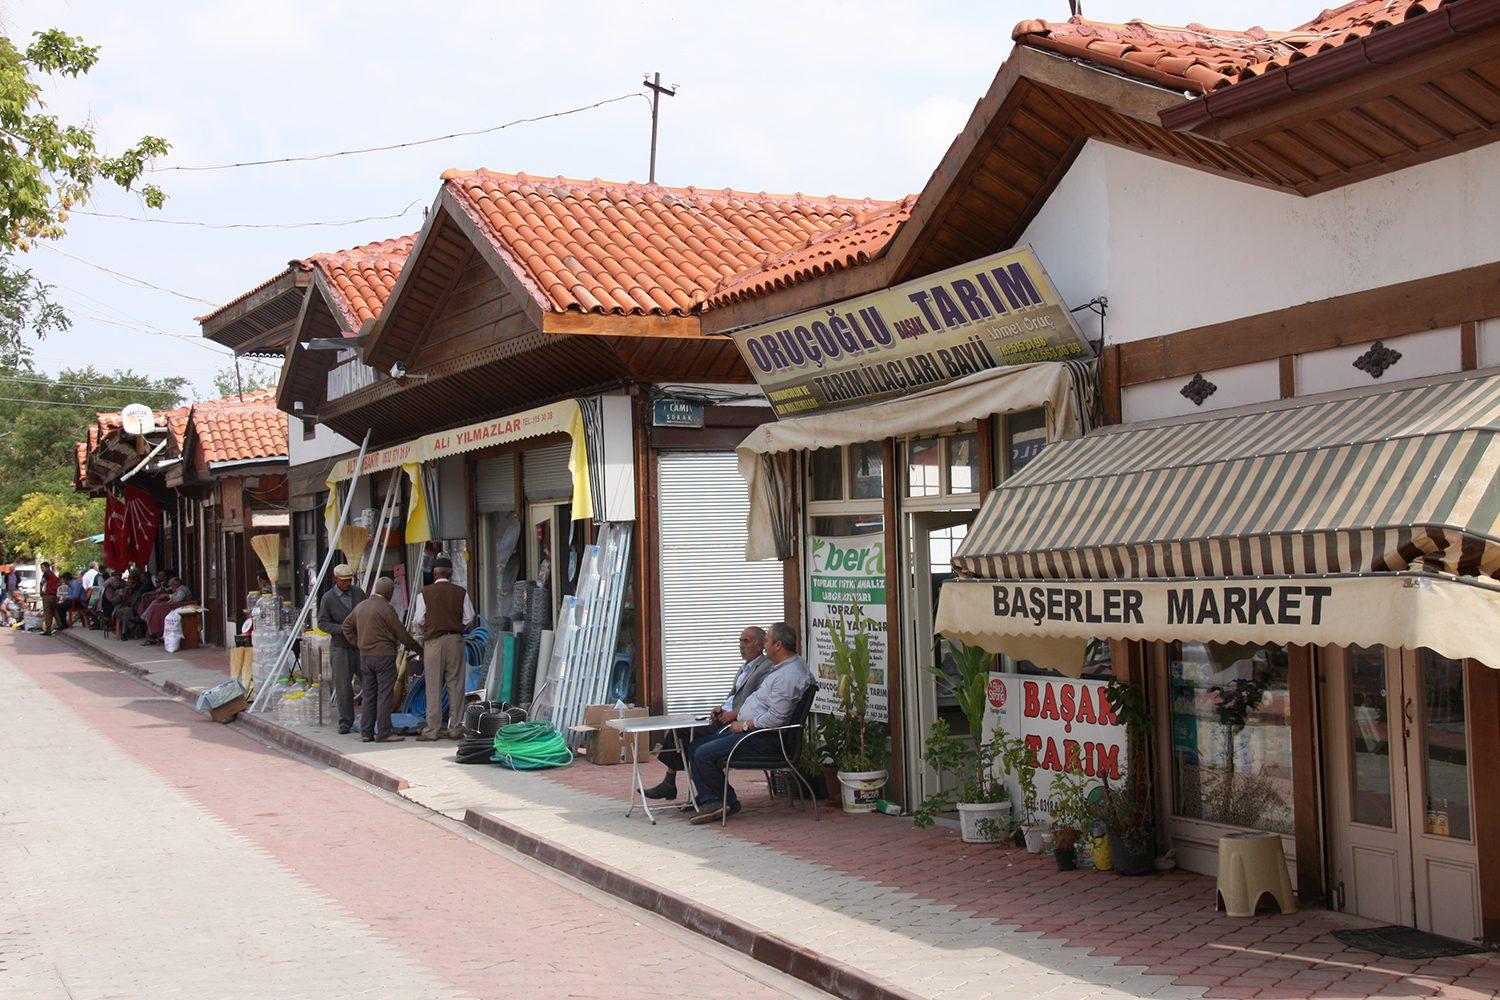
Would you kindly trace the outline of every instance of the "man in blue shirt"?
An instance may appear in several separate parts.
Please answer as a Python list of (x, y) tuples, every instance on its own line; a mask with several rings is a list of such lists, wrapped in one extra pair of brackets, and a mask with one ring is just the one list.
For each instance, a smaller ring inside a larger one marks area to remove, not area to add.
[(68, 627), (70, 614), (75, 609), (82, 611), (86, 603), (85, 592), (81, 580), (74, 578), (70, 572), (63, 572), (61, 579), (62, 588), (60, 588), (58, 607), (59, 617), (58, 629), (64, 629)]

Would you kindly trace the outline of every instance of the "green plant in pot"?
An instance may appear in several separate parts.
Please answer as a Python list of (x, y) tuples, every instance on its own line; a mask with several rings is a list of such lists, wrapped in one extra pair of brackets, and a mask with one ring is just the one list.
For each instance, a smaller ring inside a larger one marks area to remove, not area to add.
[(994, 738), (998, 758), (1005, 773), (1015, 776), (1021, 799), (1016, 804), (1016, 823), (1012, 828), (1020, 835), (1017, 843), (1030, 853), (1042, 853), (1047, 826), (1038, 820), (1038, 793), (1036, 775), (1039, 765), (1033, 748), (1023, 739), (997, 730)]
[(995, 773), (995, 764), (999, 756), (999, 744), (984, 739), (983, 728), (991, 655), (983, 649), (945, 640), (945, 645), (957, 669), (956, 677), (938, 667), (927, 667), (936, 680), (939, 692), (955, 698), (966, 719), (968, 740), (954, 735), (946, 720), (937, 719), (923, 745), (922, 760), (941, 775), (952, 779), (949, 788), (927, 798), (914, 812), (914, 822), (921, 827), (930, 826), (938, 813), (955, 804), (959, 813), (962, 840), (972, 843), (1000, 841), (1002, 832), (999, 821), (1010, 813), (1008, 785), (1003, 776)]
[(1084, 774), (1076, 753), (1070, 754), (1064, 770), (1053, 777), (1050, 796), (1052, 828), (1054, 840), (1054, 855), (1059, 871), (1076, 870), (1078, 844), (1084, 832), (1092, 828), (1094, 810), (1089, 797), (1092, 781)]
[(1136, 685), (1112, 680), (1104, 692), (1116, 716), (1126, 728), (1130, 745), (1131, 766), (1120, 783), (1111, 785), (1106, 775), (1104, 791), (1098, 803), (1099, 819), (1108, 836), (1114, 869), (1121, 875), (1143, 875), (1154, 871), (1155, 838), (1149, 766), (1147, 762), (1148, 739), (1154, 723), (1140, 688)]
[(842, 726), (840, 742), (835, 760), (845, 812), (873, 812), (888, 775), (885, 768), (889, 746), (889, 735), (885, 725), (868, 718), (870, 676), (871, 672), (870, 633), (861, 626), (857, 608), (852, 627), (842, 619), (830, 625), (833, 648), (832, 658), (836, 673), (839, 702), (838, 716)]

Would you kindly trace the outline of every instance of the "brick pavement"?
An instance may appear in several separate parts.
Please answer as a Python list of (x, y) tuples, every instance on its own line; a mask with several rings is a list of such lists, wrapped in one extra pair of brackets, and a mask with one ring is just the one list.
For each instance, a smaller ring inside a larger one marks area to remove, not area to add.
[(1, 956), (0, 995), (102, 996), (452, 997), (514, 996), (519, 982), (534, 996), (655, 997), (664, 983), (690, 984), (704, 976), (731, 994), (806, 993), (802, 985), (715, 955), (722, 950), (673, 928), (670, 933), (617, 901), (600, 902), (503, 856), (494, 846), (435, 824), (425, 812), (254, 742), (240, 728), (215, 725), (128, 677), (88, 662), (56, 640), (5, 633), (0, 642), (0, 695), (14, 714), (0, 736), (8, 767), (0, 813)]
[(1494, 996), (1500, 989), (1500, 962), (1485, 955), (1412, 964), (1352, 951), (1327, 934), (1331, 929), (1362, 924), (1357, 918), (1318, 910), (1246, 921), (1214, 915), (1212, 880), (1182, 872), (1131, 880), (1094, 872), (1058, 873), (1050, 860), (1015, 850), (962, 844), (952, 830), (918, 831), (905, 819), (825, 813), (822, 824), (766, 799), (742, 778), (748, 808), (724, 830), (687, 827), (680, 817), (668, 816), (656, 829), (620, 814), (627, 795), (625, 769), (578, 766), (538, 776), (454, 765), (450, 751), (419, 743), (374, 748), (340, 739), (329, 728), (299, 730), (354, 758), (375, 763), (410, 782), (407, 797), (453, 816), (478, 808), (614, 866), (637, 879), (708, 902), (920, 995), (938, 996), (954, 990), (1057, 991), (1070, 995), (1233, 996), (1239, 997)]

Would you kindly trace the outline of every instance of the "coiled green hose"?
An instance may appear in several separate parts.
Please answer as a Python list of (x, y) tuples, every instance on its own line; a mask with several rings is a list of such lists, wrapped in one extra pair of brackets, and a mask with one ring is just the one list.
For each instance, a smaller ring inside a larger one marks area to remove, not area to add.
[(573, 755), (562, 736), (550, 723), (533, 721), (513, 723), (502, 727), (495, 733), (493, 761), (514, 770), (531, 770), (567, 766), (573, 761)]

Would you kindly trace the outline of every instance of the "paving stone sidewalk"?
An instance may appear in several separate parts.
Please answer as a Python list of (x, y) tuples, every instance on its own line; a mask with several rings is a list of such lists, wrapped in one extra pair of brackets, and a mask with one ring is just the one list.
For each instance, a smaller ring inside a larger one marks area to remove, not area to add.
[[(1348, 949), (1328, 932), (1367, 922), (1323, 910), (1237, 921), (1215, 915), (1213, 880), (1183, 872), (1132, 879), (1089, 871), (1058, 873), (1050, 859), (1011, 849), (963, 845), (952, 829), (918, 830), (906, 819), (825, 811), (821, 821), (768, 797), (760, 780), (740, 779), (746, 809), (725, 828), (689, 826), (683, 816), (667, 811), (654, 828), (639, 814), (626, 818), (628, 768), (582, 765), (540, 774), (516, 774), (497, 767), (456, 765), (451, 744), (372, 745), (323, 727), (289, 723), (285, 726), (343, 755), (404, 779), (409, 799), (459, 819), (472, 809), (586, 856), (628, 877), (720, 910), (916, 996), (1002, 995), (1292, 998), (1388, 996), (1494, 997), (1500, 990), (1500, 958), (1484, 955), (1419, 962), (1398, 961)], [(75, 637), (145, 666), (148, 681), (200, 688), (224, 679), (228, 656), (221, 651), (194, 651), (172, 659), (161, 651), (81, 633)]]

